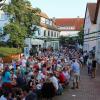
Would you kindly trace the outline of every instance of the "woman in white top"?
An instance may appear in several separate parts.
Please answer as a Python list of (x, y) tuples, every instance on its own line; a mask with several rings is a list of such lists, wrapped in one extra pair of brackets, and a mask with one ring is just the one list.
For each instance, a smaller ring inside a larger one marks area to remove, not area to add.
[(92, 67), (92, 57), (89, 57), (87, 61), (88, 73), (88, 75), (91, 75)]

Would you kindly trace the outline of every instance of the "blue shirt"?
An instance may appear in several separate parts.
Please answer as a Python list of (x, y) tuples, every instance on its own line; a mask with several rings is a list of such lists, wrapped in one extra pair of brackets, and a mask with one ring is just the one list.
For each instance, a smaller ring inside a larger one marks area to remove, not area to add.
[(72, 71), (75, 73), (80, 74), (80, 65), (76, 62), (72, 64)]
[(3, 83), (10, 83), (11, 81), (11, 75), (9, 71), (5, 72), (5, 75), (2, 77)]

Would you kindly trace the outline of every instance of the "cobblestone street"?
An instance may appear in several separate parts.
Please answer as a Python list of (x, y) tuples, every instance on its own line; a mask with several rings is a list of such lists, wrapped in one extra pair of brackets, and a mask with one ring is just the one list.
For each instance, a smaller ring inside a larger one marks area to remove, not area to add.
[[(65, 90), (62, 96), (58, 96), (53, 99), (55, 100), (100, 100), (100, 68), (97, 68), (97, 75), (95, 79), (90, 78), (87, 74), (87, 69), (85, 68), (84, 67), (81, 71), (81, 78), (80, 85), (80, 89), (73, 90), (71, 89), (70, 88)], [(99, 65), (98, 67), (100, 67)], [(70, 85), (69, 87), (71, 87)]]

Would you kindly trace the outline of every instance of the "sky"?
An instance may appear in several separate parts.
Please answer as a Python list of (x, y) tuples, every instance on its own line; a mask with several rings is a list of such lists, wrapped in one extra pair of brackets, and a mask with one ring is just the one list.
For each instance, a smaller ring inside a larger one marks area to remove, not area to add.
[(36, 7), (41, 9), (41, 11), (45, 12), (50, 18), (54, 18), (52, 17), (59, 18), (75, 18), (79, 16), (80, 18), (84, 18), (85, 15), (86, 5), (88, 2), (94, 2), (94, 3), (98, 1), (96, 0), (29, 0), (32, 4), (33, 7)]

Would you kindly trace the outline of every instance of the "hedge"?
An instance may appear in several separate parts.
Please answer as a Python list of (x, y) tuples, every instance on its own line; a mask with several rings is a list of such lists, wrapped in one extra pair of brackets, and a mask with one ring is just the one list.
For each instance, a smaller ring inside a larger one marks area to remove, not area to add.
[(3, 57), (8, 56), (12, 54), (18, 54), (22, 52), (22, 50), (17, 48), (13, 48), (5, 47), (0, 47), (0, 57)]

